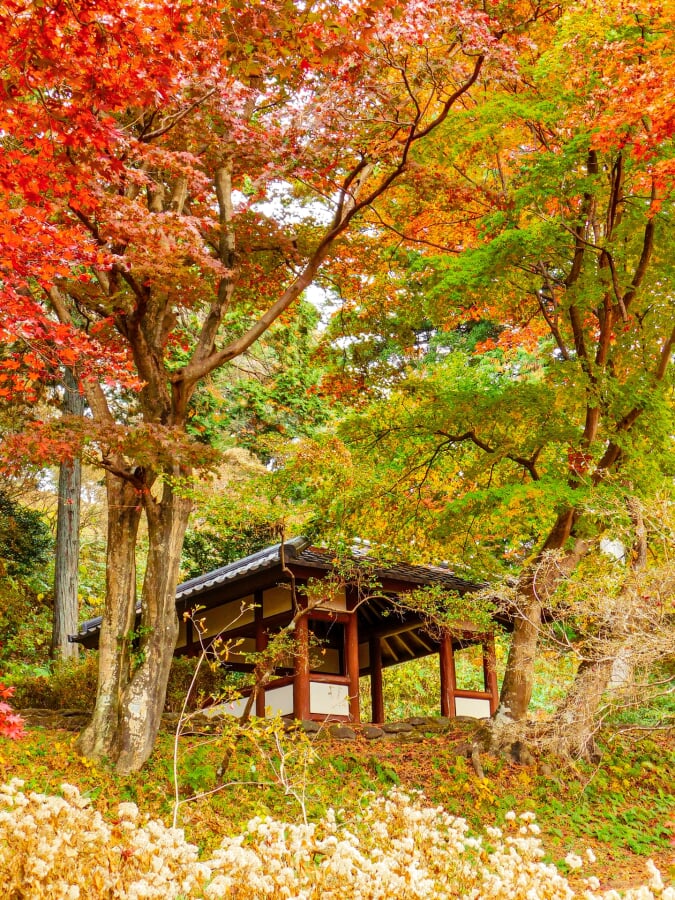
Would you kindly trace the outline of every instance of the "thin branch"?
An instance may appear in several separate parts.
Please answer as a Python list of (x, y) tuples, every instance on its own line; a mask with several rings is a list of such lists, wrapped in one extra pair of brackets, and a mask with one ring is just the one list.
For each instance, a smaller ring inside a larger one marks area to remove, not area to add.
[(146, 143), (165, 134), (173, 128), (194, 110), (212, 96), (217, 91), (217, 86), (208, 91), (203, 96), (199, 98), (182, 110), (168, 117), (165, 124), (153, 131), (145, 133), (142, 131), (138, 139), (142, 142)]
[[(485, 57), (482, 55), (476, 58), (472, 72), (465, 82), (453, 92), (445, 102), (440, 112), (426, 127), (419, 130), (411, 130), (402, 149), (400, 159), (392, 171), (385, 177), (363, 199), (357, 200), (352, 192), (353, 202), (349, 207), (343, 198), (340, 217), (324, 235), (303, 269), (272, 306), (243, 334), (216, 353), (210, 355), (208, 359), (191, 361), (186, 367), (174, 373), (172, 380), (175, 384), (184, 383), (188, 385), (194, 383), (223, 364), (245, 352), (301, 294), (311, 283), (336, 239), (345, 231), (353, 218), (365, 208), (371, 206), (406, 170), (410, 150), (413, 144), (427, 135), (445, 121), (453, 105), (478, 79)], [(357, 181), (370, 164), (362, 160), (353, 169), (343, 186), (349, 188)]]
[[(652, 215), (646, 223), (644, 233), (641, 254), (630, 286), (624, 296), (624, 305), (627, 310), (634, 299), (642, 283), (647, 272), (653, 251), (655, 234), (655, 220)], [(650, 206), (653, 207), (657, 200), (657, 192), (655, 180), (652, 180), (651, 202)]]
[[(114, 421), (106, 396), (98, 382), (87, 379), (81, 383), (91, 411), (99, 421), (110, 423)], [(63, 324), (74, 327), (72, 317), (61, 292), (56, 286), (52, 286), (46, 292), (52, 306), (59, 320)]]

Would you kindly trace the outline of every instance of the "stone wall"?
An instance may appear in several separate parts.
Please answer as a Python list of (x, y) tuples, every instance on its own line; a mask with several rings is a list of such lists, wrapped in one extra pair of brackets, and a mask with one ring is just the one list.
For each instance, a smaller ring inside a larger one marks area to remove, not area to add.
[[(305, 720), (298, 725), (304, 732), (318, 741), (352, 741), (363, 739), (370, 741), (394, 741), (402, 743), (412, 743), (422, 741), (426, 737), (452, 733), (454, 737), (459, 737), (457, 726), (461, 723), (479, 724), (476, 719), (464, 717), (450, 718), (439, 716), (435, 717), (411, 717), (403, 721), (388, 723), (378, 726), (368, 724), (356, 725), (344, 723), (325, 723)], [(64, 710), (30, 709), (20, 711), (27, 726), (39, 726), (49, 729), (81, 730), (88, 721), (90, 714), (78, 709)], [(201, 713), (190, 717), (182, 730), (186, 733), (214, 732), (218, 730), (218, 716)], [(178, 714), (166, 713), (161, 720), (163, 729), (170, 732), (175, 731), (179, 718)], [(294, 720), (285, 720), (289, 729), (299, 727)]]

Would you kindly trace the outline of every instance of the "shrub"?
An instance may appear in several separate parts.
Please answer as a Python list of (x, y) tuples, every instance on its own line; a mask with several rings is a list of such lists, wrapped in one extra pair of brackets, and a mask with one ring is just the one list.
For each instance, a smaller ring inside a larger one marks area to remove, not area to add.
[(197, 862), (197, 848), (186, 843), (181, 832), (165, 828), (160, 822), (148, 821), (137, 823), (138, 811), (133, 803), (120, 804), (117, 824), (109, 824), (73, 786), (62, 785), (63, 798), (34, 793), (23, 794), (23, 782), (15, 780), (0, 790), (0, 881), (7, 896), (31, 900), (76, 900), (87, 896), (112, 898), (176, 898), (179, 893), (191, 897), (194, 886), (204, 882), (209, 870)]
[[(96, 693), (98, 673), (98, 653), (88, 650), (76, 660), (57, 661), (51, 673), (13, 673), (10, 677), (15, 689), (14, 704), (20, 708), (32, 707), (58, 710), (69, 708), (92, 710)], [(227, 673), (221, 668), (212, 669), (208, 664), (202, 664), (188, 704), (188, 710), (198, 709), (221, 697), (227, 686)], [(197, 658), (176, 657), (173, 661), (169, 679), (165, 709), (170, 712), (180, 712), (197, 664)]]
[[(423, 798), (395, 791), (383, 798), (365, 797), (361, 815), (350, 823), (342, 823), (333, 811), (317, 824), (295, 825), (268, 819), (253, 819), (244, 834), (226, 838), (210, 858), (200, 861), (197, 847), (186, 842), (182, 830), (167, 828), (159, 821), (141, 817), (134, 803), (121, 803), (111, 824), (71, 785), (62, 785), (63, 798), (22, 791), (23, 783), (15, 780), (0, 790), (0, 879), (7, 896), (31, 900), (82, 900), (87, 895), (115, 900), (206, 898), (210, 900), (279, 900), (292, 897), (304, 900), (363, 898), (370, 900), (463, 897), (472, 900), (571, 900), (575, 892), (554, 866), (542, 863), (543, 851), (533, 813), (508, 814), (504, 829), (486, 828), (487, 841), (469, 835), (466, 821), (425, 805)], [(626, 892), (624, 900), (675, 900), (675, 888), (665, 887), (656, 866), (648, 861), (649, 884)], [(585, 900), (619, 900), (615, 891), (598, 893), (598, 879), (586, 878)], [(566, 863), (575, 870), (584, 864), (581, 858), (570, 853)]]
[[(188, 699), (187, 710), (192, 711), (209, 705), (236, 689), (243, 680), (239, 673), (229, 673), (219, 665), (212, 666), (206, 659), (200, 667), (197, 677)], [(169, 677), (165, 707), (167, 712), (180, 712), (190, 686), (198, 663), (198, 658), (183, 656), (174, 658)]]
[(96, 693), (98, 673), (98, 653), (88, 652), (76, 660), (63, 660), (56, 663), (52, 672), (48, 674), (23, 674), (17, 673), (10, 676), (15, 688), (14, 702), (18, 708), (73, 709), (92, 710)]
[(11, 697), (13, 693), (13, 688), (4, 685), (0, 682), (0, 734), (11, 739), (16, 739), (24, 736), (23, 723), (21, 717), (14, 712), (8, 703), (4, 702)]
[(27, 578), (38, 573), (48, 560), (54, 542), (49, 529), (39, 512), (16, 503), (4, 490), (0, 488), (0, 557), (7, 575), (14, 577)]
[(37, 594), (25, 584), (6, 577), (0, 577), (0, 659), (5, 663), (33, 665), (44, 665), (48, 662), (51, 638), (53, 611), (51, 601), (42, 594)]

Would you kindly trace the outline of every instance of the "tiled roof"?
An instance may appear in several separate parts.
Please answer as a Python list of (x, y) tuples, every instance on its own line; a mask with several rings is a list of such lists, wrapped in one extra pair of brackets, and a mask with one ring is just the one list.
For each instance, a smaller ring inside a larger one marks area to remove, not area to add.
[[(405, 563), (397, 563), (390, 565), (383, 565), (376, 560), (361, 554), (354, 554), (352, 558), (357, 563), (361, 563), (364, 569), (371, 571), (377, 579), (388, 579), (422, 585), (433, 583), (440, 584), (449, 589), (464, 593), (478, 590), (483, 586), (457, 577), (448, 569), (437, 566), (410, 565)], [(326, 570), (333, 567), (334, 554), (329, 551), (313, 547), (308, 547), (300, 552), (295, 560), (297, 563)]]
[[(200, 594), (214, 587), (240, 578), (251, 573), (271, 568), (280, 563), (281, 559), (281, 544), (277, 544), (215, 570), (192, 579), (178, 586), (176, 596), (177, 600)], [(287, 560), (295, 559), (300, 551), (309, 546), (309, 541), (303, 537), (296, 537), (284, 543), (284, 553)]]
[[(177, 601), (196, 597), (218, 586), (236, 581), (254, 573), (271, 569), (280, 564), (282, 544), (276, 544), (222, 567), (184, 582), (177, 587), (176, 596)], [(379, 579), (389, 579), (422, 585), (436, 582), (450, 589), (463, 593), (477, 590), (482, 586), (454, 576), (449, 570), (434, 566), (418, 566), (399, 563), (388, 566), (383, 566), (367, 556), (355, 552), (353, 559), (371, 571)], [(283, 548), (285, 561), (327, 571), (333, 568), (335, 556), (329, 551), (309, 546), (308, 538), (300, 536), (285, 542)], [(78, 634), (69, 636), (69, 640), (77, 642), (96, 635), (100, 632), (102, 621), (101, 616), (82, 622)], [(139, 603), (136, 611), (138, 616), (142, 610)]]

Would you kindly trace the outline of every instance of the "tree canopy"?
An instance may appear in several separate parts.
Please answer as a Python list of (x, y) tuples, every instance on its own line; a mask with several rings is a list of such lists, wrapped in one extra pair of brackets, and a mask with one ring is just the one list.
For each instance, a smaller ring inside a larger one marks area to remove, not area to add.
[[(188, 6), (166, 2), (8, 0), (0, 11), (1, 92), (0, 125), (0, 284), (2, 288), (0, 398), (36, 399), (41, 386), (71, 368), (88, 403), (88, 415), (33, 422), (4, 442), (8, 466), (70, 458), (81, 452), (105, 472), (108, 501), (108, 577), (97, 707), (79, 745), (88, 756), (113, 758), (121, 772), (141, 766), (153, 745), (178, 627), (173, 603), (196, 469), (214, 468), (220, 439), (209, 418), (213, 384), (225, 395), (229, 429), (259, 449), (261, 434), (278, 428), (310, 433), (324, 414), (302, 344), (303, 292), (314, 282), (341, 299), (341, 308), (327, 331), (324, 358), (335, 361), (322, 393), (361, 405), (371, 395), (377, 401), (344, 427), (354, 451), (330, 437), (329, 451), (340, 464), (353, 452), (376, 537), (375, 510), (408, 541), (407, 525), (450, 550), (487, 545), (495, 562), (519, 565), (520, 587), (531, 608), (518, 625), (502, 700), (517, 718), (524, 715), (529, 697), (526, 681), (542, 602), (535, 575), (547, 553), (561, 554), (560, 573), (577, 564), (595, 537), (592, 498), (605, 489), (642, 495), (668, 470), (673, 425), (669, 367), (674, 339), (670, 246), (673, 116), (667, 88), (672, 61), (672, 10), (646, 0), (615, 10), (599, 0), (550, 6), (532, 0), (490, 5), (466, 0), (363, 0), (358, 3), (219, 0)], [(139, 651), (134, 651), (138, 532), (144, 517), (148, 532)], [(221, 370), (242, 359), (277, 371), (265, 389)], [(560, 580), (550, 568), (546, 595)], [(481, 549), (470, 565), (486, 565)]]

